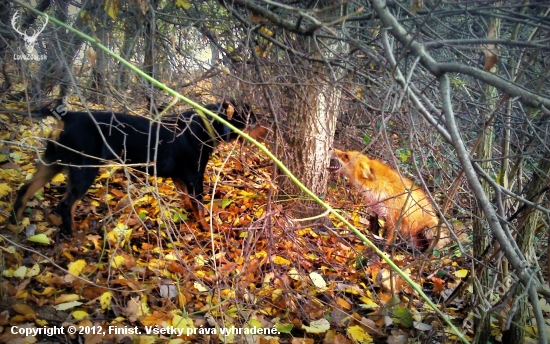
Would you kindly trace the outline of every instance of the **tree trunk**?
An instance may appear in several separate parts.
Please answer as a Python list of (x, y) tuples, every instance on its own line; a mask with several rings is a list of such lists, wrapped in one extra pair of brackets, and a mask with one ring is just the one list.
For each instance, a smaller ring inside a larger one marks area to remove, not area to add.
[[(289, 131), (283, 135), (286, 145), (286, 155), (285, 164), (311, 191), (320, 196), (325, 194), (329, 176), (327, 169), (330, 159), (330, 148), (332, 148), (339, 105), (340, 92), (328, 82), (319, 77), (328, 74), (324, 67), (317, 66), (308, 68), (296, 69), (303, 71), (302, 75), (296, 76), (294, 81), (287, 91), (285, 96), (289, 108), (287, 124)], [(319, 214), (322, 210), (316, 203), (303, 198), (304, 194), (293, 184), (291, 180), (285, 177), (280, 184), (281, 188), (286, 195), (297, 198), (299, 203), (293, 204), (293, 215), (298, 218), (309, 217)], [(306, 46), (312, 50), (316, 49), (311, 37), (300, 38), (302, 47)]]
[(0, 86), (0, 93), (6, 92), (10, 89), (12, 85), (11, 80), (7, 72), (6, 68), (8, 55), (7, 56), (8, 48), (8, 42), (14, 39), (15, 35), (11, 29), (11, 25), (10, 21), (11, 17), (11, 4), (6, 1), (0, 1), (0, 35), (3, 39), (0, 39), (0, 62), (2, 66), (2, 73), (4, 80)]
[[(486, 253), (484, 258), (483, 255), (489, 244), (489, 234), (488, 229), (484, 222), (483, 212), (479, 206), (474, 210), (475, 216), (473, 223), (473, 248), (475, 260), (472, 268), (474, 272), (473, 277), (478, 280), (478, 283), (474, 283), (473, 293), (476, 297), (476, 307), (490, 303), (490, 295), (487, 295), (487, 291), (490, 290), (489, 276), (487, 268), (485, 266), (484, 259), (491, 254)], [(474, 325), (476, 336), (474, 343), (487, 343), (490, 335), (490, 316), (484, 312), (480, 312), (481, 318), (476, 317), (474, 321)], [(482, 136), (477, 155), (477, 159), (487, 159), (491, 158), (493, 125), (488, 125), (481, 134)], [(486, 181), (482, 181), (483, 190), (488, 195), (492, 194), (492, 190), (490, 186)], [(488, 161), (480, 163), (480, 167), (487, 171), (490, 167), (490, 162)]]
[[(72, 65), (80, 48), (84, 41), (84, 39), (75, 34), (57, 28), (52, 32), (57, 32), (57, 37), (53, 37), (46, 45), (46, 51), (47, 59), (41, 61), (38, 74), (41, 79), (35, 84), (40, 85), (40, 90), (29, 90), (29, 94), (37, 94), (38, 92), (51, 93), (56, 85), (60, 86), (59, 98), (67, 96), (70, 83), (69, 73)], [(66, 23), (67, 17), (69, 0), (61, 0), (55, 2), (54, 17)], [(92, 13), (93, 17), (98, 18), (97, 13), (102, 11), (101, 1), (97, 0), (91, 0), (86, 2), (80, 13)], [(91, 34), (87, 16), (78, 15), (73, 27), (87, 34)], [(61, 47), (61, 52), (59, 49), (58, 42)]]
[[(487, 227), (483, 220), (484, 216), (481, 207), (476, 207), (473, 225), (473, 236), (474, 234), (473, 247), (475, 262), (473, 268), (474, 273), (472, 277), (477, 278), (478, 283), (474, 283), (474, 293), (477, 302), (475, 306), (482, 310), (481, 305), (491, 304), (490, 293), (488, 296), (487, 291), (491, 290), (489, 278), (489, 272), (484, 263), (486, 257), (491, 255), (486, 252), (489, 242), (489, 235)], [(493, 135), (494, 131), (492, 113), (496, 106), (497, 92), (495, 88), (488, 85), (484, 85), (485, 102), (487, 111), (483, 116), (483, 129), (480, 139), (481, 140), (476, 153), (476, 158), (481, 160), (479, 166), (488, 172), (491, 168), (490, 158), (492, 157)], [(483, 312), (478, 312), (482, 317), (476, 317), (474, 321), (475, 335), (474, 343), (486, 344), (489, 339), (491, 334), (490, 323), (490, 315)], [(488, 46), (484, 47), (485, 55), (485, 70), (496, 73), (496, 62), (492, 59), (496, 59), (496, 53)], [(498, 18), (491, 18), (489, 24), (488, 39), (498, 39), (500, 22)], [(483, 180), (482, 185), (484, 191), (487, 195), (491, 195), (493, 191), (489, 183)], [(482, 256), (485, 252), (486, 256)]]
[(104, 91), (106, 84), (106, 75), (101, 71), (105, 71), (105, 55), (103, 51), (99, 51), (99, 56), (92, 48), (88, 48), (86, 53), (90, 61), (90, 74), (91, 78), (89, 88), (95, 91), (88, 99), (94, 102), (101, 104), (105, 103)]
[[(154, 0), (151, 5), (153, 10), (148, 12), (146, 18), (144, 37), (146, 41), (145, 52), (143, 67), (143, 71), (152, 78), (156, 77), (155, 61), (156, 53), (156, 23), (155, 10), (156, 10), (158, 1)], [(155, 103), (155, 88), (153, 84), (148, 82), (148, 106), (151, 111)]]
[[(535, 265), (536, 255), (534, 251), (536, 230), (540, 219), (541, 211), (536, 211), (533, 207), (527, 206), (518, 217), (518, 229), (517, 244), (523, 254), (531, 265)], [(528, 309), (529, 300), (524, 296), (519, 302), (518, 308), (513, 318), (510, 329), (503, 332), (503, 344), (525, 343), (525, 330), (526, 322), (529, 318), (529, 307)], [(545, 194), (544, 189), (550, 182), (550, 159), (542, 158), (537, 165), (539, 170), (534, 173), (532, 179), (526, 188), (526, 198), (534, 203), (540, 203)], [(518, 297), (526, 291), (519, 287), (514, 296)]]
[[(135, 27), (133, 25), (130, 29), (129, 24), (127, 24), (125, 29), (124, 34), (123, 44), (121, 50), (121, 55), (125, 60), (130, 61), (134, 53), (135, 49), (136, 42), (139, 36)], [(130, 73), (127, 67), (121, 62), (119, 62), (118, 67), (118, 73), (117, 84), (118, 88), (123, 90), (128, 88), (129, 80)]]

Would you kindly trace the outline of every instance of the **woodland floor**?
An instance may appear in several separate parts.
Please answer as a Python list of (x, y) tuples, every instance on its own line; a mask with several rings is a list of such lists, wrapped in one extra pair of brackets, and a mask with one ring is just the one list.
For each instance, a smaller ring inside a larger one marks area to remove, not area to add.
[[(457, 341), (449, 329), (403, 280), (390, 273), (387, 264), (372, 254), (371, 250), (335, 219), (324, 229), (303, 227), (286, 216), (285, 205), (274, 200), (267, 206), (270, 190), (277, 191), (271, 179), (272, 163), (255, 148), (237, 143), (221, 145), (210, 161), (205, 179), (208, 206), (218, 227), (211, 231), (200, 231), (182, 204), (171, 180), (148, 178), (132, 170), (130, 182), (121, 168), (104, 168), (76, 210), (77, 230), (72, 237), (55, 238), (59, 219), (51, 211), (63, 195), (65, 176), (59, 175), (30, 201), (21, 226), (7, 225), (7, 219), (18, 188), (31, 177), (43, 137), (50, 131), (55, 120), (49, 119), (40, 124), (11, 114), (0, 114), (1, 135), (0, 156), (0, 202), (4, 223), (0, 231), (1, 277), (0, 342), (13, 343), (57, 342), (114, 343), (217, 343), (448, 343)], [(462, 325), (469, 310), (463, 308), (471, 292), (466, 288), (447, 305), (442, 303), (467, 275), (469, 261), (453, 246), (428, 256), (402, 249), (395, 249), (393, 260), (410, 275), (468, 337), (473, 333)], [(359, 198), (350, 191), (343, 180), (334, 179), (325, 198), (359, 227), (367, 231), (366, 211)], [(81, 334), (23, 336), (11, 333), (12, 326), (27, 328), (77, 326)], [(184, 334), (147, 334), (155, 326), (162, 329), (180, 329)], [(500, 333), (499, 319), (493, 319), (494, 333), (497, 340)], [(275, 334), (258, 334), (258, 329), (277, 329)], [(126, 329), (118, 334), (112, 332), (113, 328)]]

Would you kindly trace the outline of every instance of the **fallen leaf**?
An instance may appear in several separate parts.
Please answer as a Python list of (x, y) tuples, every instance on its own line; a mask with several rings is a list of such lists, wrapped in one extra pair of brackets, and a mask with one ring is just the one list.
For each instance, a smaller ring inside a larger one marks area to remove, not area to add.
[(54, 306), (54, 307), (56, 310), (61, 311), (77, 307), (83, 304), (82, 302), (77, 301), (74, 301), (70, 302), (64, 303)]
[(302, 326), (305, 331), (309, 333), (323, 333), (329, 330), (330, 328), (330, 323), (325, 318), (317, 320), (311, 322), (309, 327), (304, 325)]
[(315, 272), (311, 272), (309, 275), (313, 283), (317, 288), (322, 289), (327, 287), (327, 285), (325, 281), (321, 275), (319, 273)]
[(460, 269), (462, 270), (458, 270), (454, 272), (454, 275), (459, 278), (463, 278), (467, 276), (468, 272), (468, 270), (464, 269)]
[(35, 320), (36, 318), (36, 312), (29, 306), (23, 303), (17, 303), (12, 306), (12, 309), (17, 313), (24, 316), (27, 320)]
[(84, 259), (80, 259), (69, 264), (68, 269), (69, 273), (73, 274), (74, 275), (79, 276), (84, 269), (87, 265), (86, 261)]
[(365, 331), (361, 326), (355, 325), (356, 326), (352, 326), (347, 329), (347, 334), (350, 339), (355, 343), (368, 344), (373, 342), (373, 338), (367, 333)]
[(49, 245), (51, 242), (49, 237), (48, 237), (44, 234), (39, 234), (31, 236), (27, 240), (29, 241), (38, 243), (46, 245)]
[(104, 310), (111, 309), (111, 300), (112, 296), (111, 292), (108, 291), (103, 293), (100, 300), (101, 308)]

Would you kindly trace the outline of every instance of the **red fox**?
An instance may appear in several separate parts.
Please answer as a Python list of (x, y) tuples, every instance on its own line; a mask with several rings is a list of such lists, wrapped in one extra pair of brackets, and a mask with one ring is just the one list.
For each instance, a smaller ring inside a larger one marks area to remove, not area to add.
[(331, 159), (330, 172), (341, 173), (349, 179), (354, 186), (360, 189), (368, 204), (379, 217), (385, 218), (385, 234), (388, 244), (393, 243), (396, 229), (404, 240), (410, 239), (413, 245), (421, 249), (426, 249), (433, 238), (432, 230), (438, 225), (438, 219), (430, 202), (423, 191), (414, 185), (412, 181), (399, 175), (395, 170), (378, 160), (370, 158), (355, 151), (342, 151), (334, 149), (335, 158)]

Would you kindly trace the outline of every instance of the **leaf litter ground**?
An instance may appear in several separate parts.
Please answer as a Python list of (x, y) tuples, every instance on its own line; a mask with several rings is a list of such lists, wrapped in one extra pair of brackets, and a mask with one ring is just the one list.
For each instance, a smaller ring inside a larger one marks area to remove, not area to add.
[[(255, 148), (237, 143), (220, 146), (209, 163), (205, 179), (206, 191), (205, 204), (211, 212), (213, 227), (210, 231), (200, 230), (180, 200), (179, 194), (170, 180), (145, 176), (137, 171), (114, 167), (103, 168), (76, 211), (77, 230), (72, 237), (54, 241), (59, 219), (52, 211), (64, 192), (65, 176), (59, 175), (29, 202), (24, 219), (19, 226), (5, 224), (17, 189), (33, 175), (35, 160), (41, 152), (42, 140), (55, 122), (49, 119), (39, 124), (7, 114), (0, 114), (3, 127), (0, 160), (0, 204), (4, 225), (1, 231), (2, 276), (1, 287), (3, 303), (0, 307), (0, 342), (31, 343), (43, 341), (47, 336), (12, 334), (10, 326), (32, 329), (44, 327), (74, 325), (86, 330), (77, 335), (56, 335), (55, 340), (65, 342), (79, 337), (87, 343), (120, 342), (130, 339), (140, 343), (170, 342), (297, 343), (445, 342), (455, 339), (409, 287), (341, 224), (331, 218), (332, 225), (316, 230), (295, 224), (287, 217), (283, 204), (273, 201), (267, 206), (270, 191), (277, 191), (271, 179), (272, 164)], [(467, 264), (452, 251), (439, 253), (439, 258), (427, 257), (403, 249), (395, 251), (393, 259), (439, 302), (457, 286)], [(366, 231), (369, 225), (365, 207), (343, 182), (336, 182), (329, 189), (326, 200), (343, 211), (354, 224)], [(459, 326), (463, 320), (461, 299), (457, 298), (446, 310)]]

